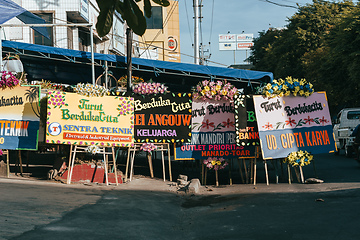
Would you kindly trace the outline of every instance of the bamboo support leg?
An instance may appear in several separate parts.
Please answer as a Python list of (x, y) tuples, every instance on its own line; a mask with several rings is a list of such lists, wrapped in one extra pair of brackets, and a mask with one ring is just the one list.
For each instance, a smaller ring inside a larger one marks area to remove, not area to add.
[(165, 171), (165, 167), (164, 154), (162, 150), (161, 152), (162, 163), (163, 171), (163, 180), (165, 183), (166, 180)]
[(290, 185), (291, 183), (291, 171), (290, 166), (291, 165), (287, 164), (288, 176), (288, 181)]
[(168, 148), (167, 153), (168, 151), (168, 157), (169, 171), (169, 178), (172, 183), (172, 171), (171, 166), (170, 151), (170, 146), (168, 143)]
[(250, 183), (253, 183), (254, 179), (253, 181), (253, 173), (254, 165), (254, 161), (252, 158), (250, 161), (250, 171), (249, 169), (250, 173), (249, 175), (250, 179)]
[[(135, 150), (132, 151), (131, 162), (130, 177), (130, 181), (132, 181), (132, 178), (134, 170), (134, 162), (135, 154)], [(131, 152), (130, 153), (131, 155)]]
[(302, 168), (300, 165), (299, 168), (301, 179), (301, 183), (304, 183), (304, 178)]
[(69, 180), (70, 178), (70, 168), (72, 159), (73, 149), (73, 145), (70, 145), (69, 161), (68, 166), (67, 182), (67, 184), (70, 184)]
[(219, 171), (215, 170), (216, 184), (216, 186), (219, 186), (218, 176), (218, 172)]
[(267, 162), (265, 159), (264, 164), (265, 168), (266, 182), (268, 186), (269, 184), (268, 169), (267, 166)]
[(108, 176), (108, 157), (105, 153), (105, 148), (102, 150), (104, 151), (103, 156), (105, 175), (105, 179), (106, 185), (109, 185)]
[(232, 159), (230, 159), (229, 164), (229, 184), (232, 185), (232, 179), (231, 170), (231, 166), (232, 164), (231, 163)]
[(154, 178), (153, 167), (152, 162), (152, 158), (150, 157), (152, 157), (150, 153), (148, 153), (147, 156), (149, 165), (151, 178)]
[(130, 152), (131, 154), (130, 149), (131, 148), (129, 145), (128, 149), (127, 160), (126, 164), (125, 177), (125, 182), (127, 182), (128, 174), (129, 163), (130, 157)]
[(256, 185), (257, 170), (257, 159), (255, 155), (254, 162), (254, 171), (253, 184)]
[(294, 169), (296, 176), (298, 182), (300, 183), (301, 179), (300, 181), (299, 171), (298, 173), (297, 168), (294, 167)]
[(112, 148), (113, 164), (114, 170), (115, 180), (116, 186), (118, 186), (118, 182), (117, 169), (117, 164), (116, 162), (117, 156), (115, 156), (115, 150), (113, 146)]
[(9, 150), (6, 150), (7, 159), (6, 157), (7, 163), (7, 178), (11, 177), (10, 176), (10, 167), (9, 154)]
[(70, 170), (70, 175), (68, 179), (67, 184), (71, 184), (72, 173), (73, 171), (75, 158), (76, 154), (77, 147), (75, 144), (74, 150), (72, 156), (71, 164), (70, 167), (69, 172)]

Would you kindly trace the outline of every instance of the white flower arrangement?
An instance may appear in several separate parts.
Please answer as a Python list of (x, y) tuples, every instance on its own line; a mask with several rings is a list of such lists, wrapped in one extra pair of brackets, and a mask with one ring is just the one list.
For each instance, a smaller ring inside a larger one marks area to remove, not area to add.
[(104, 87), (99, 85), (95, 85), (88, 83), (79, 83), (74, 87), (74, 91), (79, 94), (89, 97), (102, 97), (108, 95), (109, 90)]
[(85, 150), (85, 151), (94, 155), (98, 153), (100, 153), (100, 148), (97, 146), (93, 145), (89, 145)]

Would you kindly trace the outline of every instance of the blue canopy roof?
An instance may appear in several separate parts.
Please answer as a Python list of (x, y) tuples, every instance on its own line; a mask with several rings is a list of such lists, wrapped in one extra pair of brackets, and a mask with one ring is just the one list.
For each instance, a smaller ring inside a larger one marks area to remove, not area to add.
[[(39, 17), (28, 11), (12, 1), (8, 0), (0, 0), (0, 24), (2, 24), (15, 17), (16, 17), (23, 22), (27, 24), (44, 24), (45, 22), (46, 21)], [(33, 29), (42, 35), (48, 38), (49, 38), (49, 34), (46, 27), (32, 27)]]
[[(270, 72), (265, 72), (248, 70), (227, 68), (191, 64), (171, 62), (136, 58), (132, 58), (132, 64), (151, 68), (155, 70), (158, 69), (165, 69), (198, 74), (202, 74), (215, 77), (232, 78), (246, 80), (256, 80), (268, 77), (271, 81), (274, 75)], [(91, 53), (82, 51), (52, 47), (40, 45), (30, 44), (3, 40), (2, 47), (6, 47), (50, 54), (62, 55), (70, 57), (91, 59)], [(94, 53), (94, 59), (118, 63), (126, 64), (126, 57), (117, 55)]]

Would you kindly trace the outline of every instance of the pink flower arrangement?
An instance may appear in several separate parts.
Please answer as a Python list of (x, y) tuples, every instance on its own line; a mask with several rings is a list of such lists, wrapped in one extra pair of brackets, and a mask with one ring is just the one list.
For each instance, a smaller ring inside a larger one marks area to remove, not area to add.
[(237, 88), (235, 87), (231, 84), (226, 82), (226, 80), (222, 81), (215, 81), (217, 82), (205, 80), (200, 82), (199, 82), (193, 95), (194, 99), (199, 99), (204, 100), (209, 99), (213, 99), (218, 101), (222, 99), (227, 100), (233, 100), (233, 98), (237, 91)]
[(167, 87), (163, 84), (152, 82), (142, 82), (133, 86), (133, 92), (137, 94), (147, 95), (154, 94), (163, 94), (167, 91)]
[(153, 143), (143, 143), (141, 147), (140, 146), (140, 150), (145, 151), (151, 153), (152, 151), (157, 149), (157, 146)]
[(3, 152), (1, 148), (0, 151), (0, 156), (3, 155)]
[(19, 85), (20, 81), (20, 80), (15, 77), (11, 72), (2, 71), (0, 74), (1, 76), (0, 84), (0, 88), (5, 89), (7, 87), (11, 88), (16, 86)]
[(206, 167), (210, 169), (214, 169), (215, 171), (223, 169), (228, 165), (228, 163), (224, 158), (210, 157), (209, 158), (203, 161), (203, 162), (206, 166)]

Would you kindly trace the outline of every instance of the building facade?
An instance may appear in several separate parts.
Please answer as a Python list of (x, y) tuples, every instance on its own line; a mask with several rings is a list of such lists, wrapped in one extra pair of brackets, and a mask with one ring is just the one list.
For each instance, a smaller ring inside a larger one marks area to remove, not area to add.
[[(56, 47), (84, 51), (91, 51), (90, 46), (90, 32), (92, 33), (94, 44), (94, 51), (98, 53), (126, 55), (125, 45), (126, 41), (125, 30), (127, 26), (121, 18), (119, 14), (115, 14), (114, 18), (113, 27), (109, 34), (103, 38), (99, 37), (95, 29), (95, 25), (99, 14), (99, 9), (95, 0), (62, 0), (48, 1), (26, 0), (12, 0), (17, 4), (44, 19), (48, 24), (93, 24), (93, 29), (86, 27), (76, 27), (61, 26), (47, 27), (50, 34), (50, 40), (44, 37), (35, 31), (28, 27), (4, 27), (4, 39), (14, 41), (51, 46)], [(21, 24), (21, 21), (15, 18), (5, 24)], [(135, 49), (137, 49), (137, 42), (135, 42)], [(136, 35), (133, 40), (137, 40)]]
[[(152, 4), (152, 14), (151, 18), (146, 18), (147, 22), (147, 29), (145, 33), (142, 37), (139, 37), (140, 57), (143, 58), (157, 60), (176, 62), (181, 62), (180, 49), (180, 38), (179, 15), (179, 1), (170, 0), (170, 6), (166, 7), (162, 7), (156, 4)], [(138, 3), (140, 8), (143, 9), (143, 2)]]

